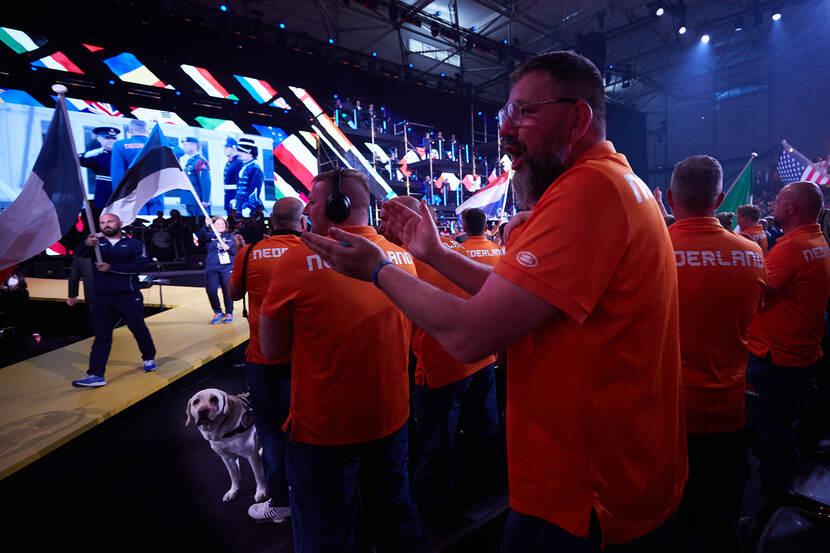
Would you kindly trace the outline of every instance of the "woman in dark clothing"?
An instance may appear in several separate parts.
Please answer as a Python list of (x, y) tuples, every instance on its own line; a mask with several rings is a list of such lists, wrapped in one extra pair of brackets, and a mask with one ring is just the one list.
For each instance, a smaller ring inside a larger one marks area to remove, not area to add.
[[(210, 324), (225, 323), (231, 323), (233, 319), (233, 302), (230, 297), (228, 289), (233, 261), (236, 252), (233, 246), (232, 236), (227, 230), (227, 223), (224, 218), (215, 215), (199, 232), (200, 241), (206, 243), (205, 278), (205, 288), (212, 308), (215, 314)], [(221, 285), (225, 309), (223, 314), (218, 296), (218, 289)], [(217, 234), (221, 237), (221, 241), (217, 240)]]

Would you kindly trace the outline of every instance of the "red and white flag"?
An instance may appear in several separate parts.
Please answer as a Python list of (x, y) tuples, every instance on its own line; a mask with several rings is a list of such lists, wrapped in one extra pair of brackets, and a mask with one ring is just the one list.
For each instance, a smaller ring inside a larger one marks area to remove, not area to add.
[(830, 174), (828, 174), (827, 162), (826, 160), (821, 162), (810, 165), (807, 167), (802, 175), (802, 180), (814, 183), (821, 186), (828, 186), (830, 183)]
[(293, 134), (289, 136), (274, 149), (274, 153), (278, 160), (310, 191), (313, 179), (318, 173), (317, 159), (307, 147), (302, 142), (299, 137)]

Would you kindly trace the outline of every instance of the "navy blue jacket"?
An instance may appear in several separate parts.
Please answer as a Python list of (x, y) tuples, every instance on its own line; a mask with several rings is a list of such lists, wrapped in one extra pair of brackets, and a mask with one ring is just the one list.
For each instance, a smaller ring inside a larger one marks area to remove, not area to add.
[[(138, 274), (147, 270), (149, 263), (143, 243), (136, 239), (125, 236), (113, 245), (102, 235), (99, 239), (101, 253), (103, 262), (110, 264), (110, 271), (102, 272), (93, 266), (94, 288), (95, 295), (107, 295), (140, 290)], [(78, 254), (90, 257), (94, 264), (96, 260), (94, 250), (84, 244)]]
[(208, 163), (200, 153), (196, 153), (188, 159), (185, 165), (184, 170), (192, 184), (201, 202), (210, 202), (210, 197), (211, 181), (209, 167)]
[(243, 209), (248, 208), (253, 212), (262, 204), (260, 200), (260, 195), (264, 179), (264, 175), (263, 171), (257, 164), (255, 159), (253, 159), (243, 165), (240, 170), (237, 184), (236, 201), (236, 209), (240, 215)]
[(240, 170), (241, 170), (243, 163), (239, 156), (236, 155), (228, 159), (224, 169), (224, 181), (225, 189), (231, 190), (235, 190), (237, 185)]
[(209, 227), (205, 226), (198, 233), (200, 243), (206, 244), (206, 251), (205, 270), (230, 270), (233, 265), (233, 260), (236, 252), (233, 245), (232, 234), (224, 232), (220, 235), (224, 243), (231, 247), (227, 251), (230, 256), (230, 263), (222, 265), (219, 261), (219, 255), (220, 249), (214, 232)]
[(97, 209), (102, 209), (106, 206), (113, 189), (112, 179), (110, 175), (111, 169), (111, 162), (112, 152), (102, 147), (87, 151), (79, 155), (80, 165), (89, 169), (95, 173), (94, 205)]

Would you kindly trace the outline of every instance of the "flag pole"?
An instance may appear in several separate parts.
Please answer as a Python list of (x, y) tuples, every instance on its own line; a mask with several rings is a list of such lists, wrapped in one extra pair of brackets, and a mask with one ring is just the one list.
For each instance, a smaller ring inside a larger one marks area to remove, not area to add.
[[(75, 145), (69, 118), (65, 103), (65, 97), (68, 90), (66, 86), (59, 84), (53, 84), (52, 89), (58, 96), (58, 104), (63, 113), (69, 135), (78, 174), (78, 182), (81, 187), (87, 221), (90, 230), (90, 234), (94, 234), (95, 225), (91, 207), (89, 203), (87, 192), (83, 184), (82, 172), (78, 155)], [(103, 262), (99, 247), (97, 244), (94, 248), (98, 264)]]
[(749, 159), (741, 170), (737, 175), (731, 184), (728, 190), (724, 193), (724, 197), (728, 196), (732, 189), (740, 178), (749, 165), (754, 159), (758, 157), (758, 155), (756, 152), (752, 152)]

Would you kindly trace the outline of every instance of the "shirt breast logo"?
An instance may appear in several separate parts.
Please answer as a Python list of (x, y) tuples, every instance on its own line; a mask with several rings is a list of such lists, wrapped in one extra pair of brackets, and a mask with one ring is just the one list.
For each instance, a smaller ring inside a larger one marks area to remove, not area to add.
[(519, 264), (526, 267), (532, 268), (538, 266), (538, 260), (535, 255), (528, 251), (521, 251), (516, 254), (516, 259)]

